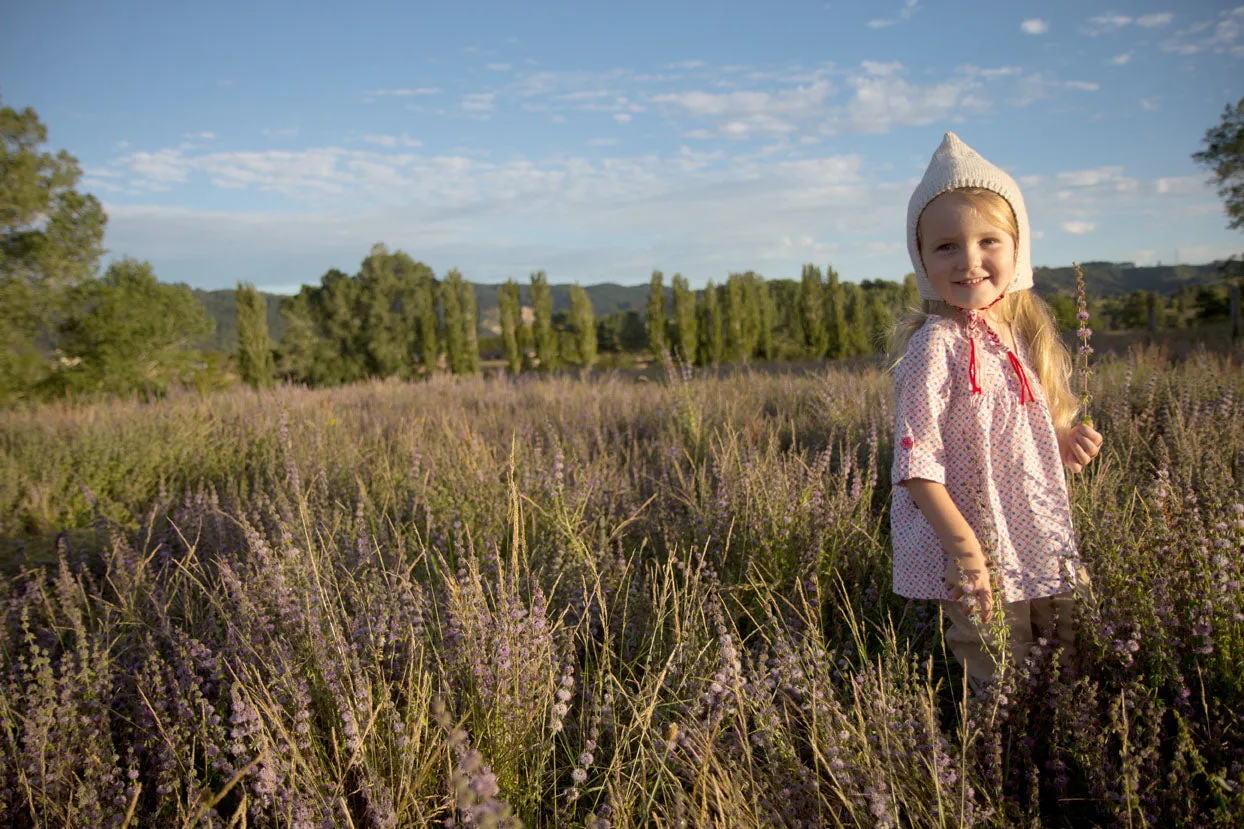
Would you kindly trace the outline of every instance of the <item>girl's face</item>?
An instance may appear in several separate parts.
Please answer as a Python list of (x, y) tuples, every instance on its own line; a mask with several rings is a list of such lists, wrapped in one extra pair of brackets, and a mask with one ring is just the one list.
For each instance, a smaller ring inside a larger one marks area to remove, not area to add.
[(953, 306), (970, 310), (986, 307), (1003, 294), (1015, 275), (1016, 241), (1005, 229), (990, 223), (966, 195), (951, 191), (939, 196), (929, 203), (922, 213), (918, 223), (921, 259), (930, 283), (943, 301)]

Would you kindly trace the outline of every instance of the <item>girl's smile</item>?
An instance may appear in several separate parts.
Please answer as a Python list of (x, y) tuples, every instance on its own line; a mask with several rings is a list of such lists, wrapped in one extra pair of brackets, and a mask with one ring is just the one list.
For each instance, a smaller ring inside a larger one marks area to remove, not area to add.
[(971, 310), (987, 306), (1004, 293), (1014, 277), (1016, 249), (1015, 241), (1008, 232), (988, 221), (966, 195), (952, 191), (943, 194), (931, 201), (921, 214), (918, 225), (921, 258), (930, 283), (943, 301), (954, 306)]

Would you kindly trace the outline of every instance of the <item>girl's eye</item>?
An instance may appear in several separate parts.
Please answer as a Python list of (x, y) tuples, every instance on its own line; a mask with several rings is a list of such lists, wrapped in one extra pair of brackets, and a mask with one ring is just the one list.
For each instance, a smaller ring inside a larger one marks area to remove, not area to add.
[(937, 252), (941, 252), (950, 250), (954, 247), (953, 243), (943, 243), (935, 249)]

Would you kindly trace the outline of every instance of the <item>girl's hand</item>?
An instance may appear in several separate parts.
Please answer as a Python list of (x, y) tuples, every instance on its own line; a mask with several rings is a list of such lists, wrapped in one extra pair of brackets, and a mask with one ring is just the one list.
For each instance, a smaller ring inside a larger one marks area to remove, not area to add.
[(1060, 432), (1058, 438), (1061, 457), (1064, 463), (1072, 473), (1080, 473), (1098, 455), (1103, 441), (1102, 435), (1091, 426), (1087, 424), (1080, 424), (1068, 431)]
[(976, 618), (979, 612), (980, 623), (989, 623), (993, 609), (993, 594), (987, 562), (982, 552), (978, 550), (973, 553), (961, 556), (948, 555), (945, 574), (947, 583), (951, 591), (952, 600), (959, 602), (965, 614), (970, 618)]

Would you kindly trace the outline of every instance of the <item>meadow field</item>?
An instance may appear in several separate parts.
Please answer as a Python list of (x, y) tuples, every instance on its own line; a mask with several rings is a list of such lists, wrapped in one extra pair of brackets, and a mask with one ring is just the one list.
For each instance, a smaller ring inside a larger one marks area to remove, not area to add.
[(295, 388), (0, 412), (0, 824), (11, 826), (722, 826), (1238, 826), (1244, 823), (1244, 385), (1239, 354), (1136, 349), (1097, 365), (1092, 414), (1107, 443), (1090, 473), (1072, 479), (1074, 516), (1094, 591), (1078, 608), (1079, 664), (1065, 672), (1045, 647), (980, 699), (964, 691), (961, 671), (942, 649), (937, 606), (891, 595), (888, 511), (892, 380), (874, 366), (778, 374), (744, 370), (726, 376), (450, 378), (316, 390)]

